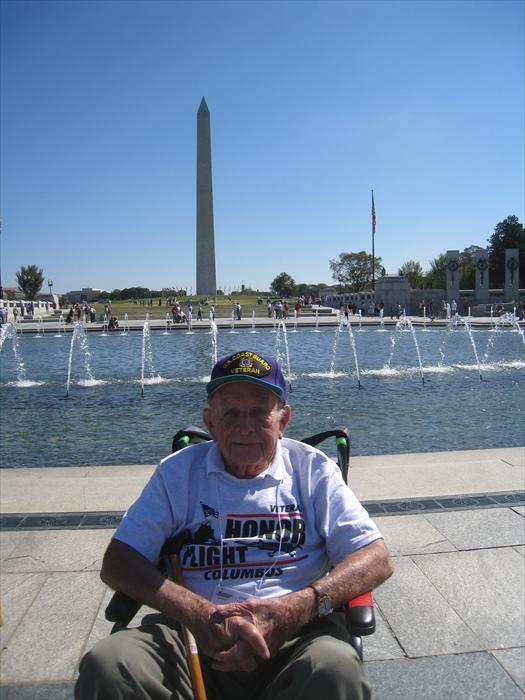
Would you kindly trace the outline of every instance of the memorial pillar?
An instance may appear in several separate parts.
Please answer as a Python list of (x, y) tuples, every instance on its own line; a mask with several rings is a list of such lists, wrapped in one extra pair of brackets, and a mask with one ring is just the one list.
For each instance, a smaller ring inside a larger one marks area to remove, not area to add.
[(475, 277), (475, 302), (478, 304), (489, 304), (489, 256), (487, 250), (477, 250), (474, 255)]
[(450, 250), (446, 252), (447, 265), (446, 272), (446, 301), (450, 303), (454, 301), (459, 304), (460, 297), (459, 293), (460, 283), (459, 251), (455, 250)]
[(505, 279), (504, 298), (505, 302), (513, 302), (518, 303), (519, 299), (519, 249), (505, 249)]

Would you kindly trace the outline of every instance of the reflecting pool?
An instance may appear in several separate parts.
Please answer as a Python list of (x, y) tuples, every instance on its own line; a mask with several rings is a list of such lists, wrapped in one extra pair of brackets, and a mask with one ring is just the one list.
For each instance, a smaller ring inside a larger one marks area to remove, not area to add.
[(161, 332), (133, 332), (85, 333), (79, 328), (74, 344), (71, 333), (4, 336), (0, 359), (0, 467), (18, 467), (153, 463), (169, 453), (173, 434), (188, 424), (202, 425), (201, 414), (213, 359), (243, 348), (279, 357), (291, 387), (292, 419), (286, 434), (296, 439), (337, 424), (350, 427), (353, 455), (515, 446), (525, 444), (525, 355), (523, 334), (514, 329), (492, 330), (441, 329), (377, 328), (287, 329), (221, 330), (215, 334), (205, 330)]

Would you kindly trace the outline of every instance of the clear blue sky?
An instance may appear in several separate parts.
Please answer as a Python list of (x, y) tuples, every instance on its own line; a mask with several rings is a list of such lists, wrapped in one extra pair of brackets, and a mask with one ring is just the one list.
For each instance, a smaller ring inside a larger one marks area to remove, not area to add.
[(14, 287), (20, 265), (37, 264), (59, 292), (89, 286), (111, 289), (139, 285), (155, 288), (170, 286), (195, 288), (195, 178), (196, 112), (203, 95), (211, 111), (217, 280), (220, 287), (250, 286), (265, 290), (276, 275), (285, 270), (298, 282), (332, 282), (328, 261), (347, 251), (371, 250), (370, 190), (374, 188), (377, 217), (375, 251), (391, 274), (409, 259), (418, 260), (426, 270), (430, 260), (446, 250), (486, 244), (497, 223), (512, 214), (524, 219), (524, 2), (515, 1), (242, 2), (92, 1), (3, 0), (1, 7), (1, 149), (2, 285)]

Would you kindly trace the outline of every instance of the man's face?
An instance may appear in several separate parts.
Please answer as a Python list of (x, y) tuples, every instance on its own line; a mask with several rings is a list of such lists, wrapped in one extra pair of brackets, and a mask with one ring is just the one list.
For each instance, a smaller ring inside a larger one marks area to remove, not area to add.
[(264, 387), (248, 381), (236, 381), (223, 385), (211, 396), (208, 407), (204, 408), (203, 419), (213, 439), (217, 442), (227, 470), (238, 478), (252, 478), (263, 472), (270, 464), (274, 456), (278, 440), (283, 436), (285, 428), (291, 416), (291, 408), (287, 405), (281, 407), (281, 400), (272, 392)]

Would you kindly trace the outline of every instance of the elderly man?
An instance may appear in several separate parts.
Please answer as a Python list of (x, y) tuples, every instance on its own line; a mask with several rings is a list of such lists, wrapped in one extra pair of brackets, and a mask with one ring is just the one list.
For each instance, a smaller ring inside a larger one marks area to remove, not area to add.
[[(154, 622), (116, 633), (98, 644), (82, 661), (76, 695), (79, 700), (193, 698), (180, 635), (180, 624), (192, 631), (198, 646), (209, 700), (297, 699), (363, 700), (371, 695), (360, 661), (350, 643), (343, 612), (336, 610), (349, 599), (374, 588), (392, 575), (389, 554), (377, 528), (344, 482), (337, 465), (318, 450), (282, 436), (291, 415), (285, 380), (276, 360), (243, 350), (220, 360), (213, 369), (203, 419), (214, 441), (191, 446), (164, 459), (118, 528), (105, 554), (101, 575), (105, 583), (158, 610), (163, 615)], [(185, 587), (163, 577), (155, 565), (165, 539), (185, 532), (180, 558)]]

